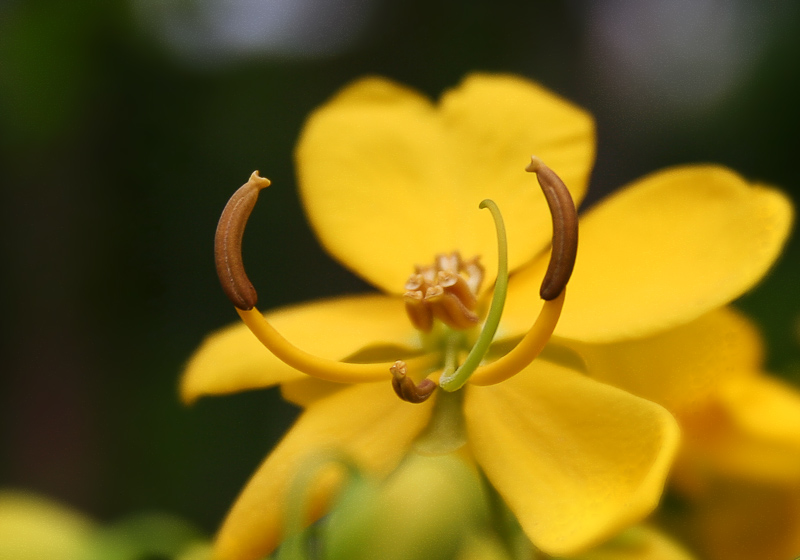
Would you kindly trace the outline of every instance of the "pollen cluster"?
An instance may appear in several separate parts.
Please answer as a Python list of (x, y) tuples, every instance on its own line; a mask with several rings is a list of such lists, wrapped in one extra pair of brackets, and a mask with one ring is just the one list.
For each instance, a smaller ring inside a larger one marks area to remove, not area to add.
[(475, 326), (480, 320), (475, 311), (477, 306), (477, 294), (484, 276), (484, 269), (477, 256), (465, 261), (457, 251), (448, 255), (440, 254), (435, 257), (433, 266), (416, 266), (415, 271), (409, 278), (405, 285), (404, 298), (408, 315), (412, 323), (417, 329), (427, 332), (431, 330), (435, 317), (450, 327), (456, 329), (465, 329)]

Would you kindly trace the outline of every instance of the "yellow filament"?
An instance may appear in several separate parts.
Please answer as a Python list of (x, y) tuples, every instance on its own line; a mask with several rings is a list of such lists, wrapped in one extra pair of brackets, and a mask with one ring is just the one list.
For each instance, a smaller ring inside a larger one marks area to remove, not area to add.
[(489, 364), (478, 367), (469, 379), (468, 383), (481, 386), (491, 385), (507, 380), (521, 371), (531, 363), (541, 352), (551, 337), (560, 316), (565, 297), (566, 289), (564, 289), (558, 297), (545, 303), (534, 324), (517, 345), (508, 354)]
[[(322, 380), (343, 383), (356, 383), (385, 380), (391, 377), (390, 369), (395, 362), (362, 364), (341, 362), (315, 356), (297, 348), (284, 338), (266, 319), (256, 308), (245, 310), (235, 308), (238, 314), (251, 331), (265, 347), (284, 363), (303, 373)], [(405, 360), (409, 370), (426, 372), (438, 366), (441, 358), (437, 353), (431, 353)]]

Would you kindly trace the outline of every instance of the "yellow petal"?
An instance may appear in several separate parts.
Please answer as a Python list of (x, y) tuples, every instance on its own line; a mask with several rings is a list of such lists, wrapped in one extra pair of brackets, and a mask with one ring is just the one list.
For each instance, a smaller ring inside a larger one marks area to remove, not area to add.
[(737, 376), (752, 375), (761, 367), (763, 355), (761, 342), (757, 330), (743, 315), (730, 308), (719, 308), (687, 324), (646, 338), (606, 344), (590, 344), (564, 340), (564, 344), (574, 349), (583, 358), (589, 376), (660, 404), (674, 413), (704, 401), (724, 382)]
[[(401, 300), (380, 295), (360, 295), (327, 300), (287, 307), (267, 314), (268, 319), (278, 331), (299, 348), (318, 356), (342, 361), (373, 343), (393, 343), (399, 351), (410, 352), (419, 347), (419, 335), (410, 324)], [(306, 379), (305, 375), (284, 364), (263, 347), (243, 324), (236, 324), (211, 334), (191, 358), (183, 374), (180, 389), (183, 402), (190, 403), (204, 395), (230, 393), (250, 389), (267, 387), (293, 380)]]
[(335, 383), (305, 376), (305, 378), (287, 382), (282, 384), (280, 388), (282, 398), (287, 401), (297, 405), (303, 408), (306, 408), (315, 402), (332, 394), (347, 388), (348, 384)]
[[(416, 406), (398, 399), (388, 382), (356, 385), (319, 400), (305, 411), (284, 438), (261, 465), (242, 492), (229, 513), (217, 537), (214, 560), (258, 560), (272, 551), (282, 537), (288, 487), (299, 468), (306, 462), (327, 451), (341, 451), (351, 456), (362, 469), (380, 476), (386, 475), (397, 465), (428, 421), (433, 399)], [(335, 487), (327, 479), (308, 489), (312, 519), (323, 514)]]
[(761, 375), (738, 378), (722, 384), (714, 400), (705, 409), (679, 416), (686, 435), (680, 470), (681, 479), (690, 481), (688, 468), (694, 469), (699, 476), (728, 476), (775, 484), (800, 485), (800, 391), (778, 380)]
[[(800, 453), (800, 390), (784, 382), (765, 376), (743, 379), (726, 384), (721, 393), (721, 400), (738, 427), (760, 439), (767, 440), (793, 450), (795, 454)], [(795, 470), (800, 480), (800, 467)]]
[[(646, 336), (687, 322), (736, 298), (756, 284), (770, 268), (782, 249), (792, 222), (792, 206), (781, 192), (762, 186), (751, 186), (735, 173), (722, 167), (706, 165), (678, 167), (655, 173), (621, 190), (583, 216), (580, 223), (580, 239), (577, 260), (556, 335), (589, 342), (603, 342)], [(541, 259), (511, 278), (506, 306), (522, 317), (535, 316), (539, 307), (538, 286), (547, 263), (546, 258)]]
[(690, 538), (697, 542), (699, 550), (709, 560), (790, 560), (800, 555), (800, 486), (782, 486), (762, 485), (733, 480), (721, 480), (716, 482), (710, 492), (683, 517), (680, 525), (691, 531)]
[(380, 78), (366, 78), (349, 86), (311, 115), (301, 135), (296, 154), (301, 194), (308, 216), (325, 248), (345, 265), (386, 292), (400, 293), (415, 264), (429, 265), (436, 254), (458, 250), (465, 259), (480, 255), (490, 282), (496, 274), (496, 239), (491, 217), (477, 208), (482, 199), (493, 198), (502, 210), (509, 238), (509, 262), (512, 269), (526, 262), (545, 246), (550, 236), (550, 217), (535, 178), (523, 170), (534, 153), (562, 176), (577, 202), (583, 197), (594, 155), (594, 125), (588, 114), (535, 84), (514, 76), (476, 74), (467, 78), (459, 87), (445, 93), (438, 106), (411, 90)]
[(504, 383), (487, 387), (469, 387), (464, 406), (469, 440), (476, 459), (535, 545), (550, 555), (572, 555), (597, 544), (644, 517), (656, 507), (679, 440), (677, 424), (670, 414), (658, 405), (590, 379), (571, 370), (539, 360), (526, 370)]

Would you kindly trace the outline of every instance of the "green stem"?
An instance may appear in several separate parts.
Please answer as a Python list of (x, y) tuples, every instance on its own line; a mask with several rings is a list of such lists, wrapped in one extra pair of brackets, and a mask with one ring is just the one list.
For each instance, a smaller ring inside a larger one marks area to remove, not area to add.
[(495, 222), (498, 244), (498, 270), (492, 302), (482, 329), (475, 343), (465, 360), (458, 369), (451, 374), (446, 370), (439, 379), (439, 386), (446, 391), (455, 391), (461, 388), (480, 364), (488, 351), (499, 325), (507, 293), (508, 279), (507, 240), (502, 216), (496, 204), (490, 198), (481, 202), (480, 207), (489, 209)]
[(446, 327), (446, 333), (444, 337), (444, 364), (442, 373), (440, 377), (444, 379), (452, 377), (458, 367), (458, 353), (464, 341), (464, 337), (462, 333)]
[(463, 392), (448, 393), (444, 391), (438, 395), (429, 421), (425, 429), (415, 441), (413, 447), (416, 452), (426, 455), (442, 455), (454, 452), (465, 445), (467, 441), (463, 412)]

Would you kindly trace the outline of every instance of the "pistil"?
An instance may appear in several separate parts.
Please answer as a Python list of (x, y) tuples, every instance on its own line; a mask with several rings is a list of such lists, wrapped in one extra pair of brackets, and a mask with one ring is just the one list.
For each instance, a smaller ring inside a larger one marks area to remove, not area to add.
[(491, 305), (482, 329), (475, 343), (462, 365), (451, 374), (445, 372), (440, 378), (439, 383), (443, 390), (452, 392), (461, 388), (467, 381), (479, 365), (488, 351), (500, 322), (507, 292), (508, 276), (507, 242), (505, 229), (502, 217), (496, 204), (488, 199), (481, 202), (480, 208), (489, 208), (495, 223), (498, 242), (498, 273)]

